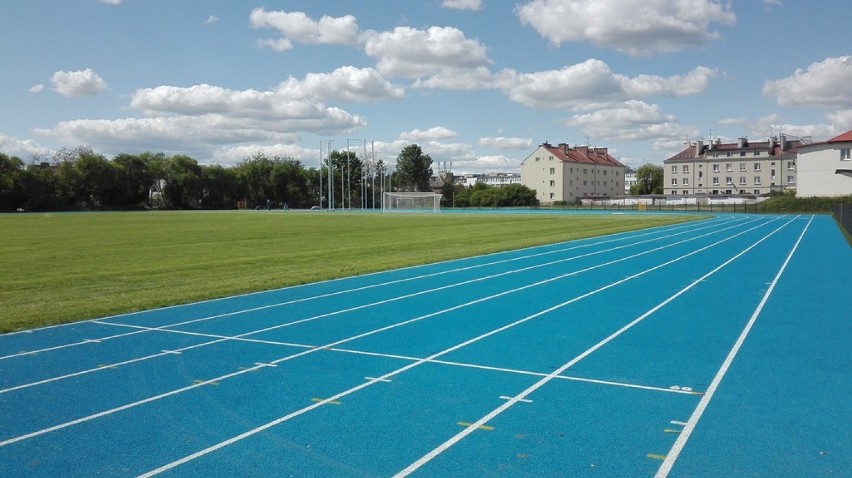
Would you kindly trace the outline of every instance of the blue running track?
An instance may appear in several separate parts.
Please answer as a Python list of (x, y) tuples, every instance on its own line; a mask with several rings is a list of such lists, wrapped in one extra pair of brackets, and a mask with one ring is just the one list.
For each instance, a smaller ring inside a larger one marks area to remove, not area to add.
[(0, 336), (0, 476), (23, 476), (530, 477), (852, 477), (852, 251), (829, 216), (726, 215), (697, 222), (550, 245), (28, 331)]

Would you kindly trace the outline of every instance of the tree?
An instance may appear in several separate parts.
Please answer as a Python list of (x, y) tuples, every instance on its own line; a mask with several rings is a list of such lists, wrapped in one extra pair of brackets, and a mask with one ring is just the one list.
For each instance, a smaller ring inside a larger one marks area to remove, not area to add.
[(21, 177), (24, 171), (24, 162), (19, 158), (0, 153), (0, 210), (14, 210), (23, 205), (24, 198), (21, 192)]
[(201, 169), (196, 160), (184, 155), (175, 155), (167, 161), (165, 175), (165, 183), (163, 191), (168, 205), (173, 208), (189, 208), (196, 207), (202, 196), (202, 188)]
[(432, 159), (428, 154), (424, 154), (421, 148), (416, 144), (412, 144), (403, 148), (397, 159), (397, 175), (398, 181), (402, 188), (422, 192), (428, 192), (430, 188), (429, 184), (433, 171), (431, 167), (432, 163)]
[(664, 169), (660, 166), (651, 164), (646, 164), (639, 167), (636, 172), (636, 184), (631, 187), (630, 194), (633, 195), (656, 194), (663, 194)]
[(113, 160), (115, 179), (115, 193), (113, 199), (113, 204), (120, 207), (138, 206), (144, 203), (148, 198), (149, 190), (154, 183), (155, 175), (150, 163), (146, 160), (147, 156), (143, 155), (119, 154)]

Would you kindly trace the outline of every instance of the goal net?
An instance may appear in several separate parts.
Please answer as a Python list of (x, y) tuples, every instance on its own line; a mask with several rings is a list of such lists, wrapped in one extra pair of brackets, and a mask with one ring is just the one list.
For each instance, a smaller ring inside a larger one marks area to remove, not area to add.
[(410, 211), (439, 212), (440, 208), (440, 204), (441, 194), (429, 192), (385, 192), (383, 208), (386, 211), (400, 211), (405, 212)]

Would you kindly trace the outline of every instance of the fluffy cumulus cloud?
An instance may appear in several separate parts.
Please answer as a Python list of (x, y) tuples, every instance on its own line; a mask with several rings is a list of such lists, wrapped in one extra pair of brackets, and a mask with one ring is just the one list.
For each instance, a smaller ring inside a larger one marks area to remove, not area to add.
[(398, 27), (391, 31), (383, 32), (370, 31), (364, 35), (364, 50), (367, 55), (377, 59), (376, 67), (382, 75), (415, 79), (429, 77), (442, 72), (461, 70), (469, 70), (487, 66), (491, 63), (487, 56), (486, 48), (476, 40), (466, 38), (462, 31), (452, 27), (431, 27), (425, 30), (421, 30), (409, 27)]
[(657, 139), (663, 137), (677, 137), (684, 133), (677, 125), (675, 116), (661, 113), (657, 105), (651, 105), (640, 101), (630, 100), (617, 107), (597, 110), (593, 112), (573, 116), (567, 123), (571, 126), (580, 126), (585, 133), (599, 140), (613, 141), (622, 140), (644, 140)]
[(533, 147), (533, 141), (529, 138), (505, 137), (500, 136), (496, 137), (485, 137), (479, 138), (478, 143), (481, 146), (499, 149), (524, 150), (527, 150)]
[(88, 68), (84, 70), (68, 71), (58, 71), (53, 74), (51, 80), (52, 89), (65, 97), (88, 96), (96, 95), (107, 89), (107, 83), (96, 73), (91, 69)]
[(30, 139), (23, 140), (0, 133), (0, 151), (11, 156), (18, 156), (26, 162), (27, 158), (40, 157), (47, 157), (52, 156), (53, 152), (51, 149), (45, 147)]
[(416, 129), (408, 132), (404, 132), (399, 135), (399, 138), (403, 140), (412, 142), (449, 139), (457, 136), (456, 132), (442, 126), (437, 126), (424, 130)]
[(528, 25), (556, 46), (566, 42), (586, 42), (600, 47), (617, 50), (633, 56), (643, 56), (682, 50), (688, 47), (705, 44), (719, 37), (719, 33), (711, 29), (713, 24), (734, 25), (736, 18), (729, 3), (723, 3), (713, 0), (531, 0), (516, 7), (516, 14), (523, 25)]
[(249, 18), (250, 26), (255, 29), (274, 29), (280, 34), (282, 38), (262, 40), (258, 44), (278, 50), (284, 50), (293, 48), (293, 42), (308, 44), (323, 44), (354, 45), (359, 42), (359, 31), (356, 18), (351, 15), (340, 17), (324, 16), (318, 20), (313, 20), (302, 12), (268, 11), (263, 8), (255, 8), (251, 13)]
[(354, 103), (362, 103), (375, 100), (398, 100), (404, 98), (404, 89), (389, 82), (373, 68), (365, 68), (361, 69), (350, 66), (345, 66), (328, 73), (310, 73), (302, 81), (292, 77), (278, 85), (277, 92), (289, 98), (298, 98), (309, 97), (324, 100), (335, 100)]
[(481, 9), (481, 0), (443, 0), (442, 7), (446, 8), (462, 10), (466, 10), (477, 11)]
[(640, 75), (633, 78), (614, 73), (605, 62), (595, 59), (590, 59), (581, 63), (554, 70), (519, 75), (516, 83), (505, 91), (511, 100), (532, 107), (550, 109), (590, 110), (603, 108), (629, 100), (654, 96), (671, 97), (685, 96), (700, 93), (716, 75), (716, 71), (705, 67), (698, 67), (688, 74), (669, 77), (662, 77), (650, 75)]
[(286, 144), (282, 143), (276, 143), (274, 144), (253, 144), (230, 146), (224, 146), (215, 150), (212, 157), (212, 162), (223, 164), (237, 164), (260, 153), (268, 157), (286, 157), (296, 159), (309, 166), (314, 164), (319, 165), (318, 153), (316, 149), (309, 149), (290, 143)]
[(797, 69), (792, 76), (778, 80), (767, 81), (763, 88), (763, 94), (783, 106), (818, 106), (830, 108), (852, 108), (852, 90), (849, 85), (852, 74), (852, 56), (830, 57), (820, 62), (813, 63), (805, 70)]

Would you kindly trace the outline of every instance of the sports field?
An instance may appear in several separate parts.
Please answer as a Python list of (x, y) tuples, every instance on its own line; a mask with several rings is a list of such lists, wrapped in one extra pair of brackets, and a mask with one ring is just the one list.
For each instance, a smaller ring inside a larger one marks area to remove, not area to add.
[(727, 215), (700, 221), (539, 246), (45, 328), (0, 335), (0, 468), (5, 476), (343, 476), (514, 477), (573, 476), (638, 477), (754, 477), (852, 476), (852, 408), (846, 404), (852, 392), (852, 293), (852, 251), (829, 216)]

